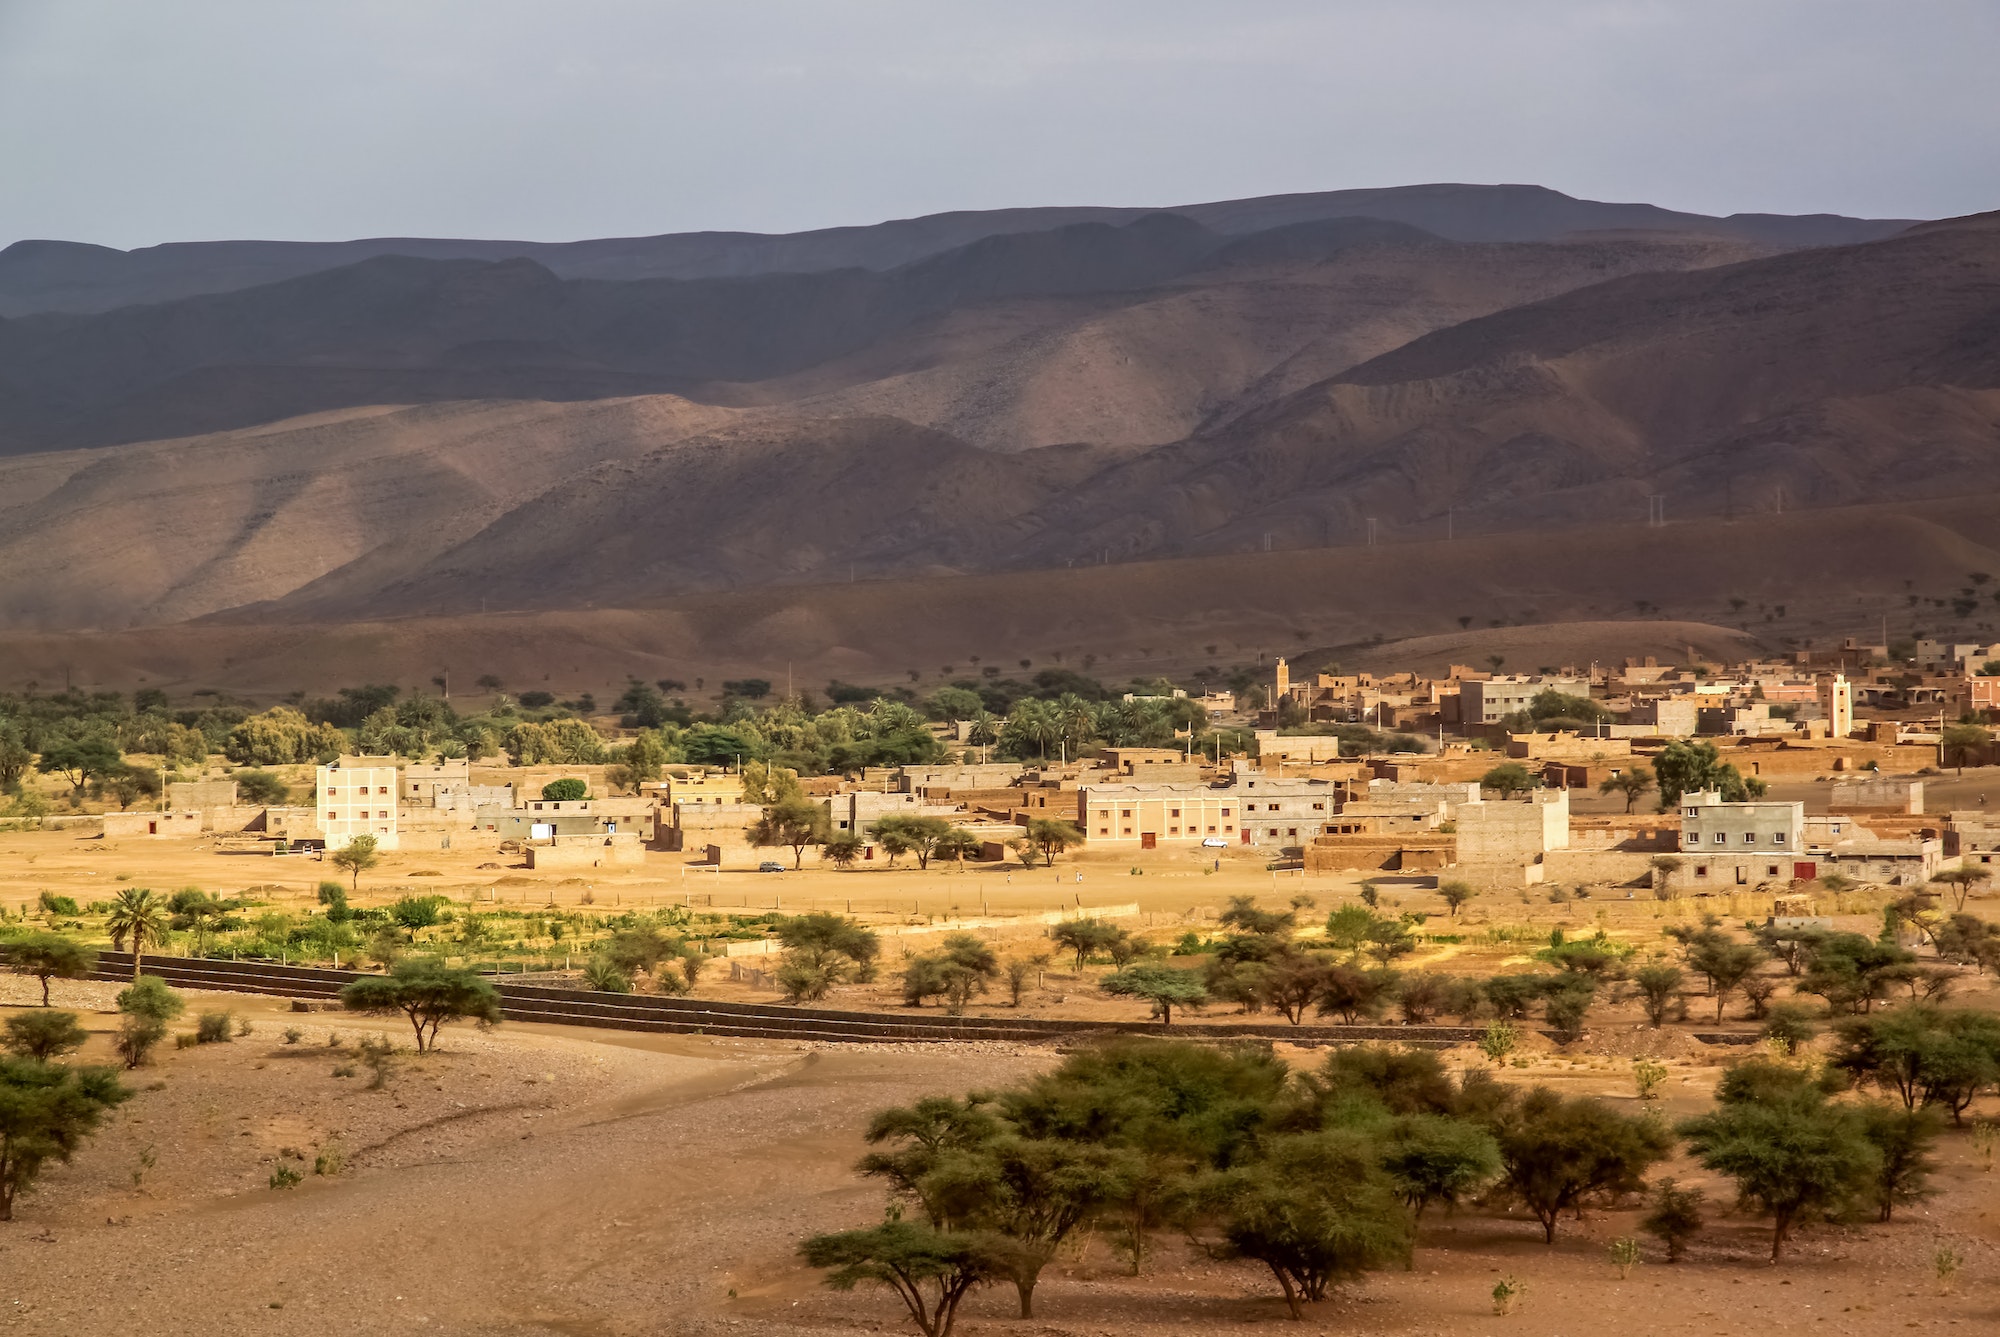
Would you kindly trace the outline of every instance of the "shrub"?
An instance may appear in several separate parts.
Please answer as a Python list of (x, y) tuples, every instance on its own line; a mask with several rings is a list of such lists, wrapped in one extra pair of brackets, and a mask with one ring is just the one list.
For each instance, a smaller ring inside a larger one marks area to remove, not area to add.
[(318, 1176), (331, 1177), (336, 1176), (344, 1170), (346, 1162), (343, 1149), (337, 1144), (331, 1144), (316, 1155), (312, 1172)]
[(1680, 1188), (1675, 1178), (1667, 1177), (1658, 1182), (1651, 1200), (1651, 1210), (1641, 1221), (1640, 1228), (1659, 1239), (1666, 1248), (1669, 1264), (1680, 1261), (1690, 1240), (1704, 1227), (1702, 1208), (1705, 1194), (1698, 1188)]
[(440, 922), (443, 909), (449, 904), (446, 897), (435, 895), (404, 896), (388, 907), (389, 916), (396, 923), (407, 929), (417, 929), (435, 926)]
[(274, 1190), (295, 1188), (303, 1179), (303, 1175), (297, 1170), (287, 1165), (280, 1164), (269, 1177), (268, 1186)]
[(192, 1033), (183, 1033), (175, 1036), (175, 1048), (181, 1050), (190, 1049), (196, 1046), (199, 1042), (198, 1038)]
[(229, 1011), (212, 1011), (200, 1014), (194, 1037), (195, 1044), (223, 1043), (231, 1041), (233, 1016)]
[(544, 786), (541, 792), (542, 799), (551, 802), (566, 802), (581, 801), (587, 797), (589, 787), (583, 779), (575, 777), (564, 777), (553, 781)]
[(595, 956), (587, 963), (582, 974), (582, 982), (586, 988), (595, 991), (624, 994), (632, 991), (631, 977), (607, 956)]
[(74, 917), (81, 913), (78, 903), (71, 897), (44, 891), (38, 897), (39, 908), (46, 915)]
[(283, 1033), (283, 1043), (287, 1045), (296, 1045), (303, 1037), (303, 1033), (298, 1027), (288, 1027)]
[(1760, 1032), (1764, 1038), (1777, 1042), (1790, 1051), (1812, 1042), (1818, 1031), (1812, 1023), (1812, 1011), (1805, 1004), (1787, 1003), (1771, 1007)]
[(87, 1039), (87, 1033), (80, 1027), (76, 1013), (52, 1009), (19, 1013), (7, 1019), (5, 1026), (4, 1047), (10, 1053), (38, 1061), (49, 1062), (80, 1047)]
[(361, 1060), (370, 1069), (372, 1076), (367, 1088), (373, 1090), (386, 1088), (394, 1071), (393, 1061), (394, 1049), (385, 1036), (363, 1037), (357, 1047)]
[(164, 1022), (129, 1014), (122, 1022), (114, 1042), (114, 1047), (128, 1069), (134, 1069), (144, 1063), (151, 1051), (167, 1034)]

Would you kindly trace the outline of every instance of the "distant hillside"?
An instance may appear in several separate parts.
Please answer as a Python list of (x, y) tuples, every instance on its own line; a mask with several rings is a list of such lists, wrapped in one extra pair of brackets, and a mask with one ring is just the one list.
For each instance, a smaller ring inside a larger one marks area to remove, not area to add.
[(171, 243), (130, 251), (59, 241), (24, 241), (0, 250), (0, 317), (55, 311), (87, 313), (268, 284), (385, 255), (430, 259), (533, 260), (559, 277), (609, 279), (742, 277), (775, 272), (805, 273), (846, 268), (891, 269), (989, 236), (1042, 231), (1085, 222), (1124, 224), (1153, 211), (1179, 214), (1222, 234), (1246, 234), (1294, 223), (1360, 216), (1410, 224), (1454, 241), (1548, 241), (1579, 230), (1626, 229), (1704, 232), (1776, 247), (1839, 245), (1889, 235), (1913, 221), (1743, 214), (1715, 218), (1641, 205), (1579, 200), (1539, 186), (1439, 184), (1298, 194), (1154, 208), (1059, 207), (957, 212), (877, 224), (780, 235), (708, 232), (556, 243), (406, 238), (382, 238), (332, 243), (229, 241)]

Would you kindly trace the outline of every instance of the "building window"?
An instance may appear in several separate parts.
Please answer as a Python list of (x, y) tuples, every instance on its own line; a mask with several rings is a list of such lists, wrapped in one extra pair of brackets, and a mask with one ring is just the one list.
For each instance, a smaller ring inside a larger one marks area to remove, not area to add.
[(1716, 832), (1714, 835), (1714, 843), (1719, 845), (1726, 843), (1726, 835), (1722, 832)]
[(1708, 876), (1709, 872), (1708, 866), (1704, 865), (1699, 865), (1695, 870), (1697, 878), (1704, 878)]
[(1132, 810), (1121, 810), (1120, 815), (1121, 819), (1130, 819), (1132, 816)]
[(1107, 836), (1111, 833), (1109, 827), (1100, 828), (1099, 834), (1103, 836)]
[(1169, 810), (1169, 816), (1173, 818), (1179, 818), (1181, 814), (1181, 810), (1178, 808), (1173, 808)]
[(1755, 843), (1755, 834), (1750, 832), (1745, 832), (1743, 836), (1743, 842), (1747, 845), (1751, 845)]
[(1231, 815), (1231, 810), (1227, 807), (1225, 807), (1220, 810), (1220, 815), (1226, 818)]
[(1297, 837), (1297, 828), (1287, 828), (1287, 837)]
[(1268, 832), (1269, 836), (1274, 838), (1278, 836), (1278, 830), (1275, 828), (1270, 828)]
[(1775, 833), (1772, 838), (1775, 845), (1784, 846), (1787, 839), (1785, 833)]
[(1215, 825), (1210, 824), (1206, 827), (1206, 831), (1210, 834), (1214, 834), (1217, 829)]
[(1767, 865), (1767, 875), (1772, 876), (1776, 876), (1779, 872), (1779, 867), (1776, 865)]
[(1128, 836), (1132, 835), (1132, 828), (1128, 827), (1122, 827), (1122, 833), (1124, 836)]

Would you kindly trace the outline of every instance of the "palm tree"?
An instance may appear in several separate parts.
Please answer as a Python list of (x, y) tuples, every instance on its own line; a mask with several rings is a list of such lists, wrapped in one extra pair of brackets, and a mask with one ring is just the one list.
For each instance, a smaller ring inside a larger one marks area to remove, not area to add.
[(149, 889), (123, 888), (116, 894), (108, 921), (108, 927), (115, 950), (123, 950), (129, 938), (134, 959), (133, 976), (135, 981), (139, 978), (144, 947), (149, 943), (157, 944), (164, 940), (167, 924), (166, 906)]

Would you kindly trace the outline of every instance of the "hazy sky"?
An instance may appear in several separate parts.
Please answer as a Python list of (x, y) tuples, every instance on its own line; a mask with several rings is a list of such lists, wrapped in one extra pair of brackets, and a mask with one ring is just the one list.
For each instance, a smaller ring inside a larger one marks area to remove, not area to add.
[(225, 237), (477, 236), (551, 240), (716, 228), (783, 231), (964, 208), (1038, 204), (1167, 204), (1280, 192), (1435, 181), (1537, 182), (1580, 196), (1722, 213), (1742, 210), (1932, 217), (2000, 206), (2000, 2), (1970, 0), (982, 0), (0, 0), (0, 241), (51, 236), (122, 246)]

